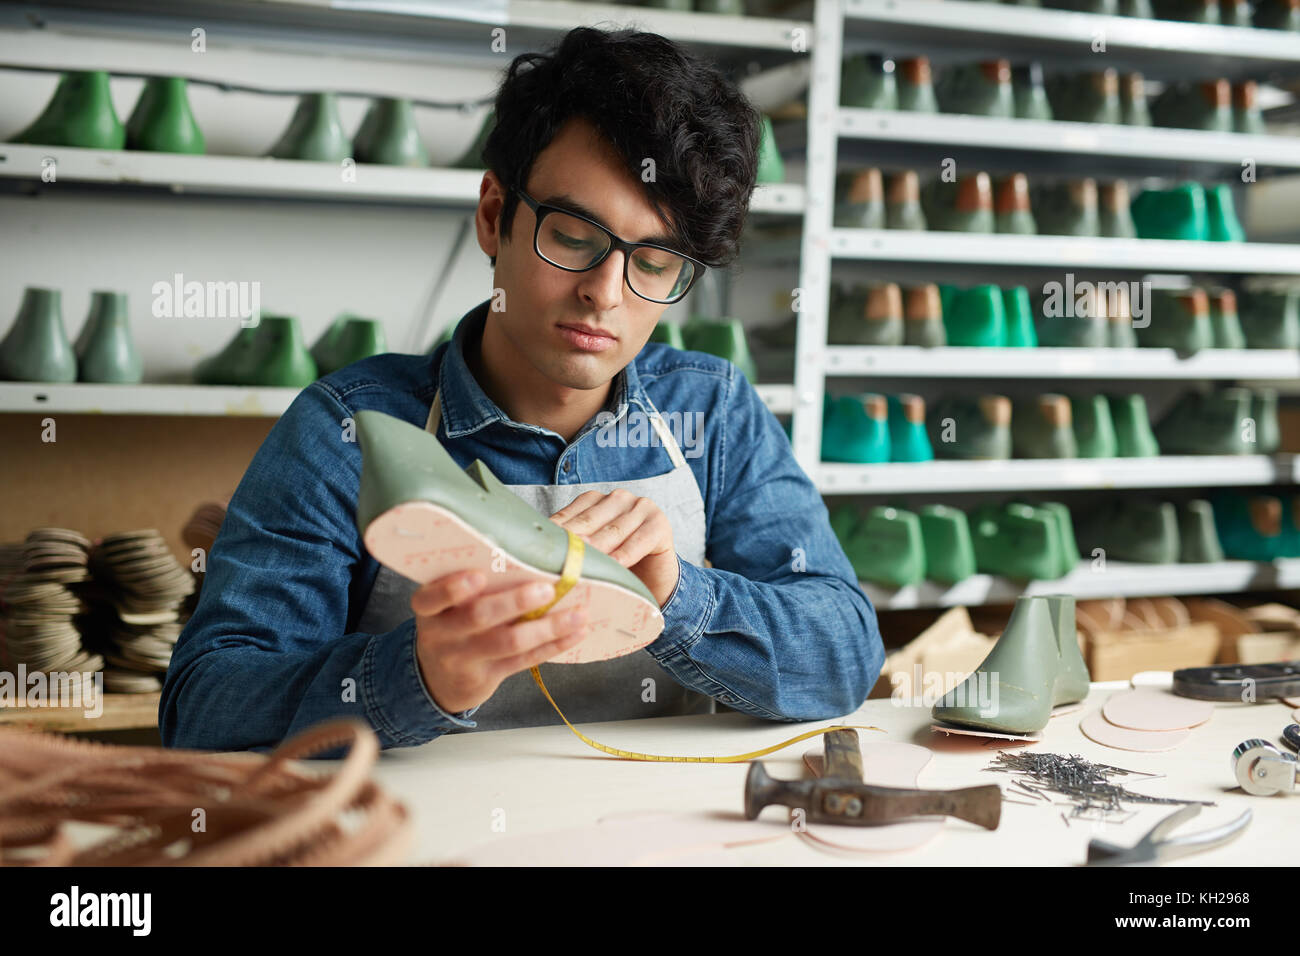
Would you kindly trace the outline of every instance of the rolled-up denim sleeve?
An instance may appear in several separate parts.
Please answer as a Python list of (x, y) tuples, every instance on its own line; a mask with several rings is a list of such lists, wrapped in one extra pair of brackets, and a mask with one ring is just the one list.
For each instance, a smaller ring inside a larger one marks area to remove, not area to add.
[(733, 371), (714, 436), (709, 452), (710, 481), (706, 497), (707, 554), (714, 567), (698, 567), (679, 558), (680, 576), (677, 588), (663, 608), (665, 631), (647, 650), (677, 681), (743, 712), (771, 720), (823, 720), (853, 712), (866, 699), (882, 669), (884, 652), (875, 612), (829, 524), (829, 514), (815, 486), (795, 460), (784, 430), (743, 375)]
[(413, 617), (385, 634), (346, 633), (350, 600), (357, 597), (357, 569), (368, 561), (355, 520), (361, 454), (347, 427), (351, 413), (335, 395), (318, 383), (301, 392), (261, 445), (231, 500), (218, 538), (206, 562), (206, 574), (197, 608), (180, 635), (164, 683), (159, 710), (159, 726), (164, 746), (200, 749), (265, 750), (315, 724), (334, 718), (358, 717), (372, 727), (384, 748), (424, 743), (455, 727), (473, 727), (469, 714), (446, 714), (432, 699), (418, 671)]

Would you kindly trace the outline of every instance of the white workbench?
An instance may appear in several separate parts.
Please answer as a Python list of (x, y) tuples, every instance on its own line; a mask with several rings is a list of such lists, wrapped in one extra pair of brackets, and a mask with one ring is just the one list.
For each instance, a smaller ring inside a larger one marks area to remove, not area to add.
[[(373, 772), (374, 780), (408, 806), (415, 824), (409, 864), (441, 863), (484, 841), (593, 825), (603, 817), (634, 811), (664, 811), (698, 817), (717, 813), (743, 822), (742, 797), (748, 764), (692, 764), (619, 760), (598, 752), (561, 726), (449, 735), (419, 747), (384, 751)], [(1252, 823), (1234, 843), (1179, 861), (1198, 866), (1292, 865), (1300, 856), (1300, 794), (1257, 797), (1237, 789), (1230, 767), (1230, 752), (1245, 738), (1260, 737), (1276, 745), (1293, 709), (1279, 702), (1216, 704), (1213, 717), (1175, 751), (1151, 754), (1115, 750), (1093, 742), (1079, 731), (1079, 721), (1127, 683), (1095, 684), (1081, 710), (1051, 720), (1040, 743), (1007, 748), (1081, 755), (1094, 762), (1166, 776), (1115, 778), (1130, 789), (1150, 795), (1216, 801), (1176, 833), (1201, 830), (1233, 820), (1248, 806), (1255, 813)], [(938, 836), (919, 849), (879, 854), (850, 854), (824, 849), (792, 832), (786, 807), (768, 807), (759, 819), (787, 832), (772, 842), (730, 848), (721, 852), (736, 865), (1071, 865), (1083, 862), (1092, 836), (1128, 846), (1178, 806), (1132, 804), (1136, 814), (1121, 824), (1061, 819), (1070, 807), (1044, 803), (1034, 806), (1004, 802), (1000, 828), (993, 832), (949, 817)], [(920, 787), (942, 789), (997, 782), (1006, 793), (1012, 774), (983, 772), (1006, 743), (932, 733), (929, 707), (899, 706), (885, 699), (869, 701), (842, 720), (800, 724), (769, 723), (735, 713), (580, 725), (582, 732), (609, 747), (657, 754), (718, 755), (748, 752), (812, 729), (838, 723), (875, 725), (886, 733), (858, 732), (863, 743), (878, 739), (920, 744), (935, 754), (918, 779)], [(773, 778), (803, 778), (802, 753), (823, 748), (819, 736), (762, 759)], [(564, 865), (562, 851), (550, 863)]]

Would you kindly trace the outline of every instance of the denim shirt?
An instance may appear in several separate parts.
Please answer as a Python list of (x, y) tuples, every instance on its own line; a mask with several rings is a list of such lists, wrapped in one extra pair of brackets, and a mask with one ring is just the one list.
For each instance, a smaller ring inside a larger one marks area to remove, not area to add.
[(178, 639), (164, 683), (158, 718), (164, 746), (262, 751), (322, 721), (346, 716), (364, 719), (385, 748), (423, 744), (456, 727), (471, 727), (474, 709), (451, 715), (436, 704), (419, 675), (413, 617), (387, 633), (367, 634), (356, 629), (380, 566), (366, 551), (355, 519), (362, 458), (349, 421), (359, 409), (378, 410), (423, 428), (440, 383), (447, 451), (462, 468), (478, 458), (507, 484), (554, 484), (630, 480), (663, 473), (666, 454), (644, 418), (652, 402), (671, 426), (704, 497), (709, 568), (680, 560), (679, 584), (663, 607), (664, 630), (646, 649), (675, 680), (734, 709), (768, 720), (793, 721), (833, 718), (853, 711), (868, 697), (885, 657), (875, 614), (829, 524), (828, 512), (815, 487), (796, 461), (780, 423), (733, 364), (718, 357), (650, 342), (612, 382), (611, 402), (568, 443), (552, 430), (511, 420), (483, 392), (464, 361), (463, 341), (482, 332), (489, 301), (466, 314), (453, 339), (428, 356), (385, 354), (362, 360), (321, 378), (298, 395), (261, 445), (234, 493), (208, 563), (199, 603)]

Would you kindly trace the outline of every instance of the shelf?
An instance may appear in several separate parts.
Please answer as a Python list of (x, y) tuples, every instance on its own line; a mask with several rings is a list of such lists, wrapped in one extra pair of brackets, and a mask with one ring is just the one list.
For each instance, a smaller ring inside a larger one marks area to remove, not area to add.
[(1029, 378), (1207, 380), (1268, 380), (1300, 378), (1300, 352), (1294, 350), (1208, 349), (1187, 357), (1167, 348), (1002, 348), (946, 347), (928, 349), (915, 346), (874, 347), (862, 346), (831, 346), (826, 349), (826, 371), (828, 376), (918, 377), (937, 378), (1000, 378), (1013, 376)]
[[(792, 19), (731, 16), (554, 0), (195, 0), (50, 0), (0, 11), (0, 36), (7, 40), (5, 65), (19, 68), (100, 69), (119, 74), (154, 73), (219, 83), (237, 80), (270, 89), (284, 86), (286, 75), (305, 89), (420, 98), (440, 93), (420, 86), (415, 70), (432, 62), (498, 70), (519, 53), (544, 50), (576, 26), (634, 26), (680, 42), (705, 58), (740, 66), (753, 59), (784, 60), (806, 57), (813, 44), (813, 23)], [(211, 37), (222, 37), (204, 56), (193, 56), (188, 38), (195, 25), (202, 25)], [(339, 56), (344, 51), (384, 67), (385, 76)], [(277, 58), (290, 68), (282, 72), (273, 68)], [(231, 61), (250, 68), (230, 70)]]
[(104, 693), (102, 697), (102, 712), (98, 716), (88, 715), (86, 706), (0, 706), (0, 727), (20, 730), (53, 733), (81, 733), (157, 727), (160, 691), (142, 694)]
[(1107, 65), (1137, 60), (1149, 72), (1180, 70), (1200, 76), (1257, 74), (1300, 64), (1300, 38), (1288, 32), (1092, 14), (955, 0), (844, 0), (845, 39), (869, 39), (872, 43), (925, 52), (935, 47), (960, 48), (976, 58), (994, 55), (1032, 57), (1059, 68), (1063, 61), (1096, 62), (1093, 41), (1104, 36)]
[(830, 253), (833, 258), (863, 260), (982, 264), (1071, 268), (1100, 268), (1139, 271), (1279, 274), (1300, 274), (1300, 243), (1247, 243), (1013, 235), (930, 231), (835, 229), (830, 230)]
[(822, 494), (895, 494), (1043, 491), (1056, 490), (1244, 486), (1298, 483), (1297, 455), (1280, 455), (1210, 456), (1164, 456), (1152, 458), (1074, 459), (1025, 459), (994, 461), (943, 461), (865, 465), (820, 463), (815, 479)]
[(1108, 561), (1104, 570), (1096, 570), (1085, 557), (1072, 573), (1059, 580), (1024, 582), (985, 574), (975, 575), (955, 585), (949, 586), (927, 581), (922, 584), (895, 589), (865, 582), (861, 586), (877, 610), (964, 606), (1013, 602), (1018, 596), (1069, 593), (1080, 599), (1245, 592), (1253, 590), (1280, 590), (1300, 587), (1300, 559), (1282, 559), (1272, 562), (1227, 561), (1201, 564), (1150, 565)]
[(751, 198), (750, 207), (750, 214), (783, 215), (802, 215), (806, 206), (805, 187), (801, 184), (782, 183), (757, 185)]
[(300, 390), (295, 388), (262, 388), (220, 386), (143, 384), (139, 385), (23, 383), (0, 383), (0, 412), (59, 412), (69, 414), (108, 414), (277, 417), (284, 412)]
[[(1300, 137), (1259, 135), (1073, 122), (990, 118), (982, 116), (841, 108), (838, 112), (837, 134), (843, 138), (872, 141), (940, 145), (953, 149), (980, 148), (1150, 160), (1155, 164), (1183, 166), (1190, 161), (1218, 164), (1240, 171), (1243, 158), (1253, 159), (1257, 166), (1300, 170)], [(1290, 42), (1300, 47), (1300, 36)]]
[(759, 384), (754, 387), (767, 407), (775, 414), (782, 415), (792, 414), (794, 409), (794, 385), (776, 384)]
[[(355, 165), (355, 181), (344, 181), (338, 164), (257, 157), (197, 156), (145, 152), (0, 144), (0, 176), (41, 185), (45, 161), (53, 158), (58, 185), (72, 183), (110, 187), (150, 187), (178, 194), (210, 195), (340, 202), (419, 203), (469, 209), (477, 205), (483, 171), (440, 168), (407, 168), (366, 164)], [(798, 183), (757, 186), (751, 202), (751, 213), (795, 216), (804, 210), (804, 187)]]
[[(625, 5), (597, 4), (564, 0), (509, 0), (505, 15), (494, 17), (471, 12), (470, 17), (551, 34), (560, 34), (580, 25), (607, 24), (611, 21), (634, 21), (640, 28), (695, 47), (737, 47), (754, 50), (769, 50), (790, 53), (795, 30), (800, 30), (806, 49), (811, 49), (813, 35), (812, 22), (746, 16), (742, 17), (629, 7)], [(385, 10), (419, 10), (419, 5), (405, 6), (390, 2), (376, 5)], [(320, 6), (332, 7), (338, 5), (338, 0), (308, 0)], [(481, 34), (474, 38), (481, 43)]]
[[(165, 415), (259, 417), (278, 417), (287, 409), (300, 390), (293, 388), (261, 388), (222, 386), (146, 384), (136, 385), (22, 383), (0, 382), (0, 413), (29, 413), (50, 412), (70, 414)], [(756, 385), (760, 397), (775, 414), (790, 414), (793, 410), (793, 385)]]
[(116, 187), (151, 187), (179, 194), (231, 196), (349, 202), (413, 202), (469, 207), (476, 203), (483, 171), (435, 168), (419, 169), (363, 164), (355, 165), (356, 182), (344, 182), (339, 164), (259, 157), (199, 156), (145, 152), (6, 144), (0, 146), (0, 176), (42, 184), (43, 161), (54, 159), (58, 186), (71, 183)]

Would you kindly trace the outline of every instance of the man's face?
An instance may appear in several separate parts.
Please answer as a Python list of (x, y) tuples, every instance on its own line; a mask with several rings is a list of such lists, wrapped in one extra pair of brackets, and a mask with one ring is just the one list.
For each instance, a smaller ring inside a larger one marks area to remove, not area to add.
[[(667, 306), (644, 300), (624, 283), (624, 253), (614, 250), (598, 267), (581, 273), (565, 271), (539, 258), (532, 245), (537, 216), (522, 200), (518, 202), (508, 241), (499, 241), (500, 206), (495, 193), (503, 189), (493, 173), (488, 173), (483, 195), (494, 201), (481, 204), (478, 219), (480, 245), (488, 255), (497, 255), (494, 284), (505, 293), (505, 311), (492, 315), (502, 328), (518, 362), (526, 363), (555, 384), (584, 391), (605, 385), (637, 356)], [(535, 201), (583, 211), (626, 241), (647, 241), (670, 231), (645, 198), (642, 184), (623, 169), (615, 152), (586, 120), (572, 119), (537, 158), (524, 189)], [(571, 329), (576, 325), (599, 331), (603, 336), (585, 338)]]

